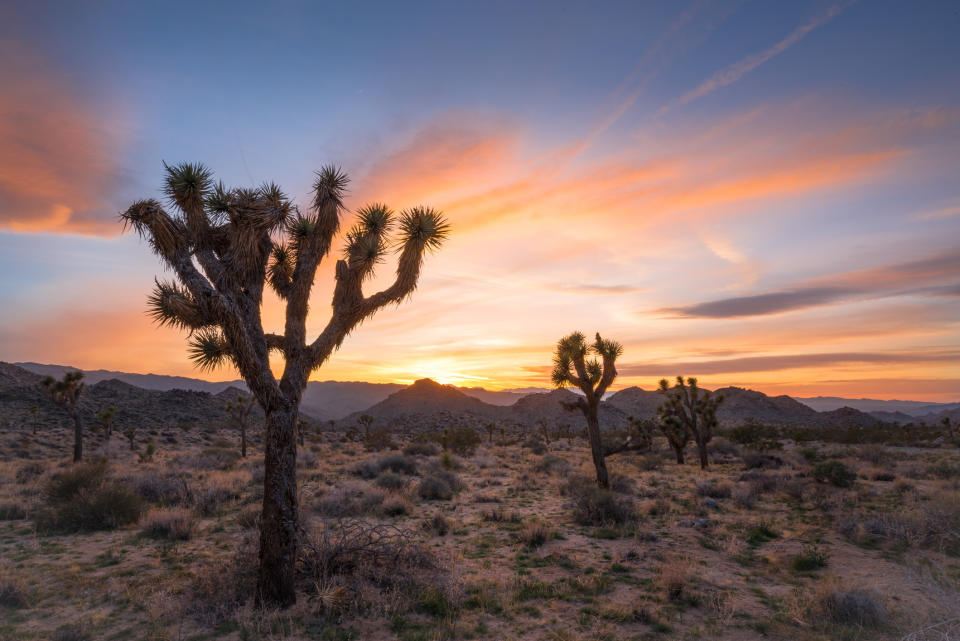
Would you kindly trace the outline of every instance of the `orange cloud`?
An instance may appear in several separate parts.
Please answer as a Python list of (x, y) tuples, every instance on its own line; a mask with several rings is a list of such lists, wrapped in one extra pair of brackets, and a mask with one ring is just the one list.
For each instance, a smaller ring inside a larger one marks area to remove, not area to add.
[(0, 44), (0, 86), (4, 87), (0, 95), (0, 171), (0, 228), (20, 232), (59, 232), (101, 235), (117, 233), (115, 213), (106, 203), (118, 170), (120, 136), (112, 119), (79, 98), (64, 75), (59, 74), (22, 44), (3, 40)]

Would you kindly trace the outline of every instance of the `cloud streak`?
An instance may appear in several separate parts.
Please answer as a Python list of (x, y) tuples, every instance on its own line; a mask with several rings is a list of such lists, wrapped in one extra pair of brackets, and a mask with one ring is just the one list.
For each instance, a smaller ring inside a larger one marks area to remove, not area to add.
[(944, 280), (956, 280), (960, 271), (960, 247), (922, 259), (842, 274), (809, 283), (766, 293), (721, 299), (680, 307), (664, 308), (660, 312), (675, 317), (721, 319), (776, 314), (852, 300), (909, 295), (955, 296), (960, 284), (954, 283), (942, 284)]
[(788, 49), (800, 41), (813, 30), (829, 22), (853, 2), (846, 2), (833, 5), (822, 14), (801, 25), (785, 38), (766, 50), (746, 57), (733, 64), (718, 71), (696, 88), (684, 94), (679, 98), (665, 105), (659, 110), (658, 115), (663, 116), (672, 109), (687, 104), (719, 89), (734, 83), (745, 75)]

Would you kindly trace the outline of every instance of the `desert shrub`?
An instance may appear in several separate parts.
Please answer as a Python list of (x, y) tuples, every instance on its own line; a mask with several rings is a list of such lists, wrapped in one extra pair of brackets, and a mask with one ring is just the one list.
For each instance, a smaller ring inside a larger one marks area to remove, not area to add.
[(738, 481), (749, 483), (753, 491), (758, 495), (777, 491), (783, 485), (785, 478), (779, 475), (767, 473), (759, 470), (750, 470), (741, 474)]
[(791, 558), (790, 565), (793, 570), (799, 572), (809, 572), (827, 567), (829, 556), (825, 551), (814, 545), (803, 547), (802, 553)]
[(380, 474), (381, 470), (379, 460), (373, 459), (368, 459), (354, 464), (349, 468), (349, 472), (364, 479), (374, 479)]
[(926, 469), (926, 473), (932, 478), (945, 480), (956, 479), (960, 479), (960, 462), (943, 459), (933, 464), (929, 465)]
[(260, 506), (256, 505), (252, 505), (241, 510), (237, 516), (237, 522), (242, 528), (249, 529), (259, 528), (262, 514), (262, 510)]
[(388, 427), (382, 427), (372, 429), (364, 436), (363, 443), (367, 451), (381, 451), (387, 449), (396, 449), (397, 445), (392, 439), (392, 435)]
[(823, 458), (822, 454), (814, 448), (810, 447), (804, 447), (799, 450), (799, 452), (804, 459), (809, 463), (813, 463), (821, 461)]
[(240, 453), (234, 449), (212, 447), (203, 449), (200, 453), (181, 457), (179, 460), (180, 464), (191, 469), (202, 470), (227, 470), (232, 469), (237, 462), (241, 459)]
[(35, 462), (31, 462), (20, 467), (15, 474), (15, 479), (18, 484), (28, 484), (34, 482), (44, 474), (45, 468), (41, 463)]
[(636, 493), (636, 481), (630, 477), (618, 474), (614, 474), (609, 477), (610, 488), (614, 493), (632, 495)]
[(409, 500), (405, 497), (396, 494), (392, 494), (383, 499), (381, 506), (381, 510), (384, 515), (392, 517), (411, 514), (413, 508)]
[(194, 495), (193, 506), (199, 513), (205, 516), (211, 516), (217, 513), (223, 506), (239, 497), (238, 491), (228, 485), (213, 484), (209, 486), (199, 489)]
[(859, 589), (843, 589), (835, 585), (828, 585), (815, 596), (813, 604), (814, 612), (830, 622), (838, 625), (865, 628), (873, 628), (881, 625), (887, 620), (887, 613), (883, 604), (877, 596), (870, 591)]
[(123, 478), (124, 483), (144, 500), (148, 502), (163, 505), (179, 505), (188, 504), (193, 500), (192, 492), (184, 476), (176, 474), (161, 474), (155, 471), (145, 471)]
[(722, 498), (730, 498), (733, 490), (732, 485), (728, 482), (720, 482), (716, 479), (707, 479), (696, 484), (696, 493), (700, 496), (710, 497), (715, 499)]
[(529, 548), (538, 548), (547, 542), (552, 536), (551, 530), (546, 526), (540, 523), (529, 523), (519, 532), (518, 537), (521, 542)]
[(437, 514), (432, 517), (424, 520), (421, 525), (423, 529), (436, 535), (437, 536), (445, 536), (449, 531), (451, 526), (449, 521), (443, 514)]
[(837, 487), (850, 487), (856, 479), (856, 474), (841, 462), (836, 460), (822, 462), (815, 465), (812, 472), (813, 478), (819, 482), (828, 482)]
[(350, 481), (343, 484), (322, 494), (315, 504), (316, 511), (323, 516), (337, 518), (359, 516), (379, 512), (386, 497), (386, 493), (381, 490), (371, 488), (365, 484), (355, 481)]
[(655, 582), (664, 592), (669, 601), (675, 603), (682, 603), (688, 600), (690, 594), (692, 575), (689, 561), (685, 559), (674, 559), (659, 566)]
[(140, 497), (125, 486), (114, 481), (107, 480), (107, 461), (96, 461), (89, 463), (81, 463), (53, 476), (44, 489), (44, 505), (35, 513), (35, 520), (38, 530), (49, 532), (72, 532), (111, 529), (137, 521), (142, 513), (143, 506)]
[(719, 437), (714, 437), (708, 445), (708, 452), (714, 460), (722, 458), (734, 458), (740, 456), (740, 449), (733, 443), (725, 438)]
[(149, 513), (142, 519), (140, 524), (142, 533), (149, 537), (170, 540), (190, 540), (196, 528), (196, 519), (190, 510), (180, 508), (155, 510)]
[(748, 545), (755, 547), (779, 537), (779, 535), (773, 528), (772, 523), (762, 520), (747, 529), (745, 539)]
[(530, 450), (534, 455), (542, 455), (546, 453), (548, 449), (546, 444), (539, 438), (535, 437), (527, 438), (522, 444), (522, 447)]
[(536, 472), (543, 474), (551, 474), (566, 475), (570, 473), (572, 467), (569, 461), (559, 455), (548, 454), (538, 461), (534, 468)]
[(441, 467), (447, 470), (461, 470), (463, 467), (462, 461), (459, 457), (452, 455), (449, 451), (444, 451), (439, 457), (438, 461)]
[(443, 430), (424, 433), (420, 438), (423, 440), (435, 442), (444, 449), (462, 456), (472, 456), (482, 440), (480, 436), (473, 428), (467, 427), (451, 427)]
[(379, 461), (380, 471), (387, 470), (396, 473), (400, 473), (409, 475), (413, 475), (417, 473), (417, 465), (415, 460), (402, 454), (395, 454), (382, 457)]
[(409, 456), (434, 456), (440, 453), (441, 449), (436, 443), (428, 441), (416, 441), (409, 444), (402, 449), (403, 453)]
[(744, 469), (750, 470), (753, 469), (778, 469), (783, 465), (783, 461), (781, 457), (761, 452), (753, 451), (755, 452), (749, 452), (743, 455)]
[(893, 482), (896, 478), (896, 474), (888, 471), (882, 470), (875, 470), (870, 474), (870, 478), (875, 481), (886, 482)]
[(376, 478), (375, 483), (376, 486), (387, 490), (400, 490), (407, 486), (408, 480), (403, 476), (389, 471), (381, 474)]
[(879, 444), (868, 444), (859, 447), (856, 453), (857, 457), (861, 459), (869, 462), (875, 465), (880, 465), (889, 459), (889, 453), (883, 445)]
[(308, 534), (301, 545), (298, 565), (304, 588), (329, 616), (360, 612), (389, 601), (395, 615), (405, 611), (416, 611), (433, 616), (452, 616), (458, 608), (459, 597), (451, 588), (449, 576), (433, 553), (418, 543), (414, 533), (393, 525), (369, 523), (361, 521), (340, 521)]
[(296, 464), (298, 469), (303, 469), (307, 470), (315, 468), (318, 462), (317, 455), (309, 449), (299, 448), (297, 454)]
[(449, 482), (444, 478), (438, 475), (431, 475), (422, 479), (417, 489), (417, 493), (423, 500), (451, 500), (456, 492)]
[(878, 513), (865, 517), (849, 515), (840, 520), (837, 527), (838, 531), (852, 541), (862, 544), (886, 543), (901, 547), (915, 546), (935, 550), (949, 555), (960, 556), (960, 492), (946, 491), (934, 495), (928, 499), (895, 511)]
[(631, 501), (620, 497), (610, 491), (588, 486), (581, 489), (574, 497), (574, 520), (581, 525), (605, 526), (624, 525), (634, 522), (637, 517)]
[(481, 453), (473, 457), (470, 462), (478, 469), (486, 469), (496, 467), (500, 461), (495, 457)]
[(657, 454), (648, 452), (639, 457), (636, 461), (636, 463), (640, 470), (645, 471), (653, 471), (662, 468), (663, 464), (663, 457)]
[(11, 579), (0, 578), (0, 608), (20, 609), (29, 607), (29, 600), (25, 589), (19, 581)]
[(4, 503), (0, 503), (0, 521), (19, 520), (27, 518), (27, 514), (25, 508), (18, 503), (10, 502), (6, 502)]
[(779, 440), (780, 436), (779, 430), (774, 426), (755, 423), (748, 423), (729, 429), (725, 434), (731, 441), (756, 451), (778, 450), (783, 448)]

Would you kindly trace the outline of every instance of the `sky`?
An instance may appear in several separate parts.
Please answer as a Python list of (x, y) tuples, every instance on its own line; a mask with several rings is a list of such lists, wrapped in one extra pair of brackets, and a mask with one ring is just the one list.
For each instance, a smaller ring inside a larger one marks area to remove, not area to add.
[[(202, 376), (187, 359), (184, 334), (154, 326), (144, 311), (154, 277), (168, 276), (143, 241), (122, 231), (117, 215), (136, 199), (160, 196), (164, 162), (203, 162), (230, 187), (276, 182), (305, 207), (315, 169), (337, 163), (351, 176), (344, 226), (365, 202), (384, 201), (397, 210), (423, 203), (443, 210), (453, 227), (449, 242), (428, 260), (413, 299), (367, 320), (312, 378), (400, 383), (422, 378), (493, 389), (548, 385), (552, 351), (557, 340), (575, 329), (624, 343), (616, 387), (654, 387), (661, 376), (696, 375), (705, 387), (736, 385), (776, 394), (960, 401), (960, 38), (960, 8), (954, 1), (807, 1), (314, 3), (105, 2), (7, 2), (0, 14), (0, 359), (228, 380), (237, 376), (229, 368)], [(333, 279), (330, 261), (319, 269), (308, 326), (314, 335), (327, 323)], [(281, 303), (270, 297), (262, 310), (267, 330), (282, 330)], [(367, 291), (390, 284), (388, 263)]]

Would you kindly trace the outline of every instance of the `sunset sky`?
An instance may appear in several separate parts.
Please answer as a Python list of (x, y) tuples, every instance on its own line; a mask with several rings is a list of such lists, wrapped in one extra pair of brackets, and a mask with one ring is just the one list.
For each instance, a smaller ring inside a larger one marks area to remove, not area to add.
[[(122, 234), (117, 215), (136, 198), (161, 197), (162, 162), (203, 161), (230, 187), (275, 181), (305, 205), (315, 169), (332, 161), (351, 173), (350, 209), (377, 198), (400, 208), (422, 203), (443, 209), (454, 227), (450, 241), (428, 261), (414, 299), (365, 322), (313, 379), (407, 382), (421, 377), (490, 388), (548, 386), (552, 346), (573, 329), (618, 340), (625, 345), (616, 386), (653, 387), (662, 376), (697, 375), (705, 386), (738, 385), (778, 394), (960, 401), (960, 7), (955, 1), (758, 2), (549, 2), (233, 3), (227, 12), (206, 3), (3, 2), (0, 20), (0, 359), (230, 380), (233, 370), (200, 376), (186, 357), (184, 334), (154, 326), (145, 314), (145, 298), (162, 267), (139, 238)], [(310, 327), (317, 333), (327, 321), (333, 266), (327, 262), (315, 289)], [(264, 311), (267, 330), (282, 330), (281, 307), (271, 298)], [(391, 264), (372, 287), (389, 283)]]

